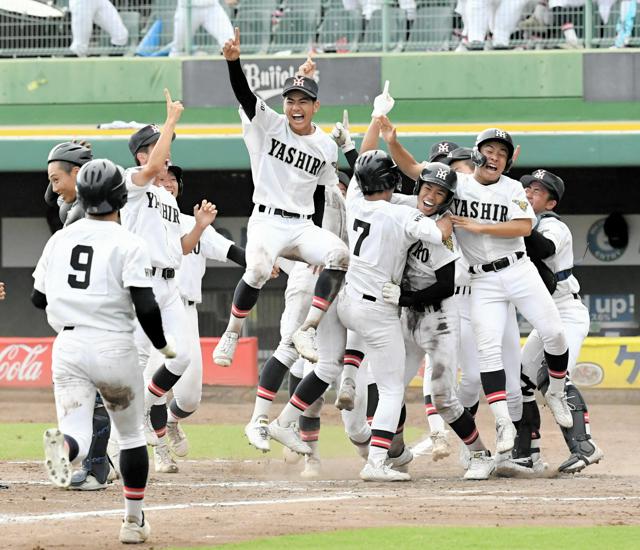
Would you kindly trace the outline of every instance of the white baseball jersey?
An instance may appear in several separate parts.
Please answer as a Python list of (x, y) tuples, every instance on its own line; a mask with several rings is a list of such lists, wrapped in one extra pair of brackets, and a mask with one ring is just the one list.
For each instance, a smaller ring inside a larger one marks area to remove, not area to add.
[(390, 281), (400, 284), (405, 265), (407, 251), (416, 240), (423, 240), (430, 243), (441, 243), (442, 233), (433, 220), (424, 216), (418, 209), (381, 200), (373, 201), (366, 200), (357, 184), (350, 185), (347, 194), (347, 221), (348, 235), (351, 257), (345, 280), (348, 286), (356, 292), (372, 296), (382, 301), (382, 286)]
[(435, 244), (422, 241), (416, 242), (409, 250), (403, 277), (403, 285), (414, 291), (425, 289), (437, 282), (435, 272), (442, 267), (458, 259), (460, 255), (456, 247), (455, 247), (453, 236), (439, 244)]
[(325, 205), (322, 222), (322, 227), (340, 238), (344, 242), (348, 244), (346, 209), (345, 199), (337, 185), (327, 185), (325, 188)]
[[(535, 214), (527, 199), (521, 183), (503, 175), (497, 182), (489, 185), (483, 185), (476, 181), (472, 174), (458, 173), (458, 184), (451, 210), (456, 215), (470, 218), (481, 224), (495, 224), (521, 218), (535, 220)], [(519, 251), (526, 252), (523, 237), (508, 238), (496, 237), (484, 234), (477, 234), (462, 229), (455, 232), (460, 248), (470, 265), (485, 264)]]
[(57, 232), (49, 239), (33, 274), (35, 289), (46, 295), (48, 304), (46, 310), (49, 324), (59, 333), (65, 326), (83, 326), (117, 332), (133, 332), (135, 315), (130, 294), (129, 287), (152, 287), (148, 273), (150, 262), (145, 243), (117, 223), (84, 218)]
[(125, 180), (128, 192), (128, 201), (120, 212), (122, 225), (131, 232), (141, 237), (147, 245), (152, 266), (160, 269), (167, 268), (179, 269), (183, 254), (182, 250), (181, 239), (184, 234), (180, 221), (180, 212), (175, 199), (172, 194), (161, 187), (153, 185), (153, 179), (143, 186), (139, 186), (133, 183), (132, 175), (143, 167), (135, 167), (125, 170)]
[[(198, 303), (202, 302), (201, 282), (206, 270), (206, 260), (209, 259), (226, 262), (229, 249), (234, 243), (216, 232), (213, 227), (209, 226), (203, 232), (198, 243), (191, 253), (183, 257), (182, 263), (177, 275), (180, 294), (185, 299)], [(185, 234), (189, 233), (195, 226), (195, 217), (180, 212), (180, 220)]]
[(254, 186), (253, 203), (304, 215), (310, 215), (314, 213), (313, 195), (317, 185), (337, 184), (336, 170), (338, 153), (337, 146), (329, 136), (317, 126), (311, 135), (299, 135), (293, 132), (288, 123), (286, 116), (277, 113), (258, 98), (254, 117), (250, 122), (240, 107), (244, 139), (249, 153)]
[[(548, 239), (554, 243), (557, 252), (543, 261), (549, 268), (552, 272), (556, 273), (573, 268), (573, 253), (572, 236), (570, 230), (566, 224), (559, 219), (553, 216), (544, 216), (539, 221), (535, 229)], [(579, 283), (575, 276), (571, 275), (566, 279), (558, 282), (556, 290), (553, 295), (554, 298), (563, 296), (569, 294), (579, 293), (580, 289)]]

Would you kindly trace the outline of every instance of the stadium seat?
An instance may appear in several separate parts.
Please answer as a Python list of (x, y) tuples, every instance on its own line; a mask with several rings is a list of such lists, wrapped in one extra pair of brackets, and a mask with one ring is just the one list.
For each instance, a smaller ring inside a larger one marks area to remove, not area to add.
[(348, 11), (341, 8), (331, 8), (326, 12), (319, 29), (319, 35), (318, 46), (325, 52), (348, 51), (352, 52), (356, 51), (362, 30), (362, 17), (359, 11)]
[[(383, 47), (382, 18), (382, 10), (378, 10), (373, 13), (371, 20), (366, 23), (364, 35), (358, 46), (358, 51), (381, 51)], [(404, 34), (406, 17), (404, 11), (398, 8), (389, 8), (389, 41), (388, 48), (391, 50), (395, 48), (401, 43)]]
[(413, 51), (440, 50), (447, 49), (452, 36), (453, 15), (453, 7), (422, 7), (417, 10), (416, 18), (411, 29), (408, 42), (405, 46), (405, 51)]
[(272, 42), (269, 48), (269, 53), (289, 52), (296, 53), (307, 53), (310, 49), (315, 38), (320, 16), (319, 12), (315, 9), (295, 9), (297, 10), (286, 11), (279, 21), (273, 35)]
[[(149, 27), (155, 20), (160, 19), (162, 22), (162, 28), (161, 45), (165, 45), (173, 40), (174, 16), (177, 4), (177, 0), (152, 0), (151, 5), (151, 12), (148, 20), (149, 22)], [(142, 33), (145, 33), (149, 28), (145, 28)]]
[(243, 54), (263, 54), (267, 52), (269, 44), (271, 32), (271, 26), (272, 10), (268, 9), (249, 9), (244, 7), (239, 10), (235, 22), (235, 26), (239, 27), (241, 35), (241, 50)]

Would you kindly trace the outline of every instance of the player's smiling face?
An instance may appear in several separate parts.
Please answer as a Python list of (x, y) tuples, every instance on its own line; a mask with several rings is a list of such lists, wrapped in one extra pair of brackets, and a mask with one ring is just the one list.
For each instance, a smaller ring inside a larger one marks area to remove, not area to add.
[(485, 156), (487, 160), (484, 166), (477, 168), (475, 173), (480, 183), (493, 183), (497, 181), (505, 170), (509, 156), (509, 151), (506, 145), (498, 141), (488, 141), (480, 146), (480, 152)]
[(313, 133), (312, 119), (319, 107), (319, 102), (313, 99), (302, 91), (295, 90), (287, 94), (284, 100), (283, 111), (286, 116), (290, 126), (295, 133), (301, 135), (307, 135)]
[(172, 194), (173, 196), (177, 198), (178, 192), (178, 183), (175, 175), (170, 170), (165, 170), (160, 175), (156, 176), (154, 183), (156, 185), (162, 187)]
[(59, 162), (52, 162), (48, 164), (48, 178), (54, 192), (63, 198), (66, 203), (73, 203), (76, 198), (76, 176), (79, 170), (79, 167), (73, 167), (70, 172), (66, 172), (63, 167)]
[(553, 210), (557, 203), (546, 187), (537, 181), (533, 181), (530, 185), (525, 188), (526, 196), (536, 215), (549, 210)]
[(448, 199), (448, 191), (439, 185), (431, 183), (423, 183), (420, 188), (418, 195), (418, 207), (421, 212), (427, 216), (431, 216), (435, 214), (439, 206), (443, 204)]

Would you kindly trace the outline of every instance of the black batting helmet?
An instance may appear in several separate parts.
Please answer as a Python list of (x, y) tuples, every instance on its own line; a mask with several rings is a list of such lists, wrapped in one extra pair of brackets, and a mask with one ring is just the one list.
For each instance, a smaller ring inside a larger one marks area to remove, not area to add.
[(92, 160), (93, 156), (91, 149), (83, 144), (72, 141), (58, 144), (52, 148), (48, 155), (47, 164), (57, 161), (67, 162), (80, 167)]
[(487, 160), (485, 155), (480, 152), (480, 149), (482, 145), (490, 141), (496, 141), (506, 145), (508, 152), (508, 156), (506, 166), (504, 171), (505, 173), (510, 170), (513, 160), (513, 156), (515, 149), (512, 138), (508, 132), (497, 128), (489, 128), (480, 133), (477, 137), (473, 150), (472, 159), (475, 164), (480, 167), (485, 165)]
[(456, 172), (447, 165), (440, 162), (427, 163), (423, 169), (419, 177), (416, 181), (413, 191), (415, 195), (419, 194), (421, 186), (426, 183), (431, 183), (442, 187), (449, 193), (444, 203), (438, 206), (437, 211), (442, 212), (448, 209), (452, 202), (457, 186), (457, 177)]
[(78, 199), (86, 213), (95, 215), (108, 214), (121, 209), (127, 203), (127, 193), (123, 169), (108, 159), (95, 159), (84, 165), (80, 170), (77, 177), (76, 184)]
[(528, 187), (535, 181), (543, 185), (551, 194), (554, 199), (559, 202), (563, 197), (565, 190), (565, 185), (562, 179), (558, 176), (544, 169), (537, 169), (530, 175), (524, 175), (520, 180), (524, 188)]
[(371, 150), (362, 154), (357, 158), (354, 169), (354, 175), (364, 195), (369, 195), (378, 192), (389, 190), (400, 190), (402, 181), (401, 174), (389, 154), (382, 150)]
[(452, 151), (460, 147), (459, 145), (453, 142), (444, 140), (436, 143), (431, 146), (429, 155), (428, 162), (439, 162), (443, 159)]

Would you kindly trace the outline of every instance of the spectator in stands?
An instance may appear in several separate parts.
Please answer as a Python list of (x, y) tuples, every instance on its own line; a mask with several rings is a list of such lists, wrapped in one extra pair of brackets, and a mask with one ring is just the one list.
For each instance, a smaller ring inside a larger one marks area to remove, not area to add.
[[(205, 29), (218, 43), (220, 47), (229, 39), (234, 38), (234, 31), (227, 13), (217, 0), (191, 0), (190, 29), (189, 28), (188, 0), (178, 0), (177, 6), (174, 18), (174, 37), (170, 56), (185, 55), (189, 50), (188, 45), (193, 38), (197, 29), (202, 25)], [(225, 0), (227, 5), (236, 5), (239, 0)]]
[(5, 284), (4, 282), (0, 282), (0, 300), (4, 300), (6, 297)]
[(463, 14), (463, 19), (468, 36), (467, 50), (481, 50), (485, 48), (485, 39), (488, 31), (492, 32), (492, 49), (508, 49), (511, 35), (516, 29), (524, 8), (530, 0), (463, 0), (458, 3), (459, 12)]
[(79, 57), (87, 57), (89, 50), (89, 44), (91, 37), (94, 23), (103, 29), (110, 35), (111, 43), (116, 46), (125, 46), (128, 41), (128, 31), (116, 9), (108, 0), (69, 0), (69, 8), (71, 15), (72, 44), (69, 49)]

